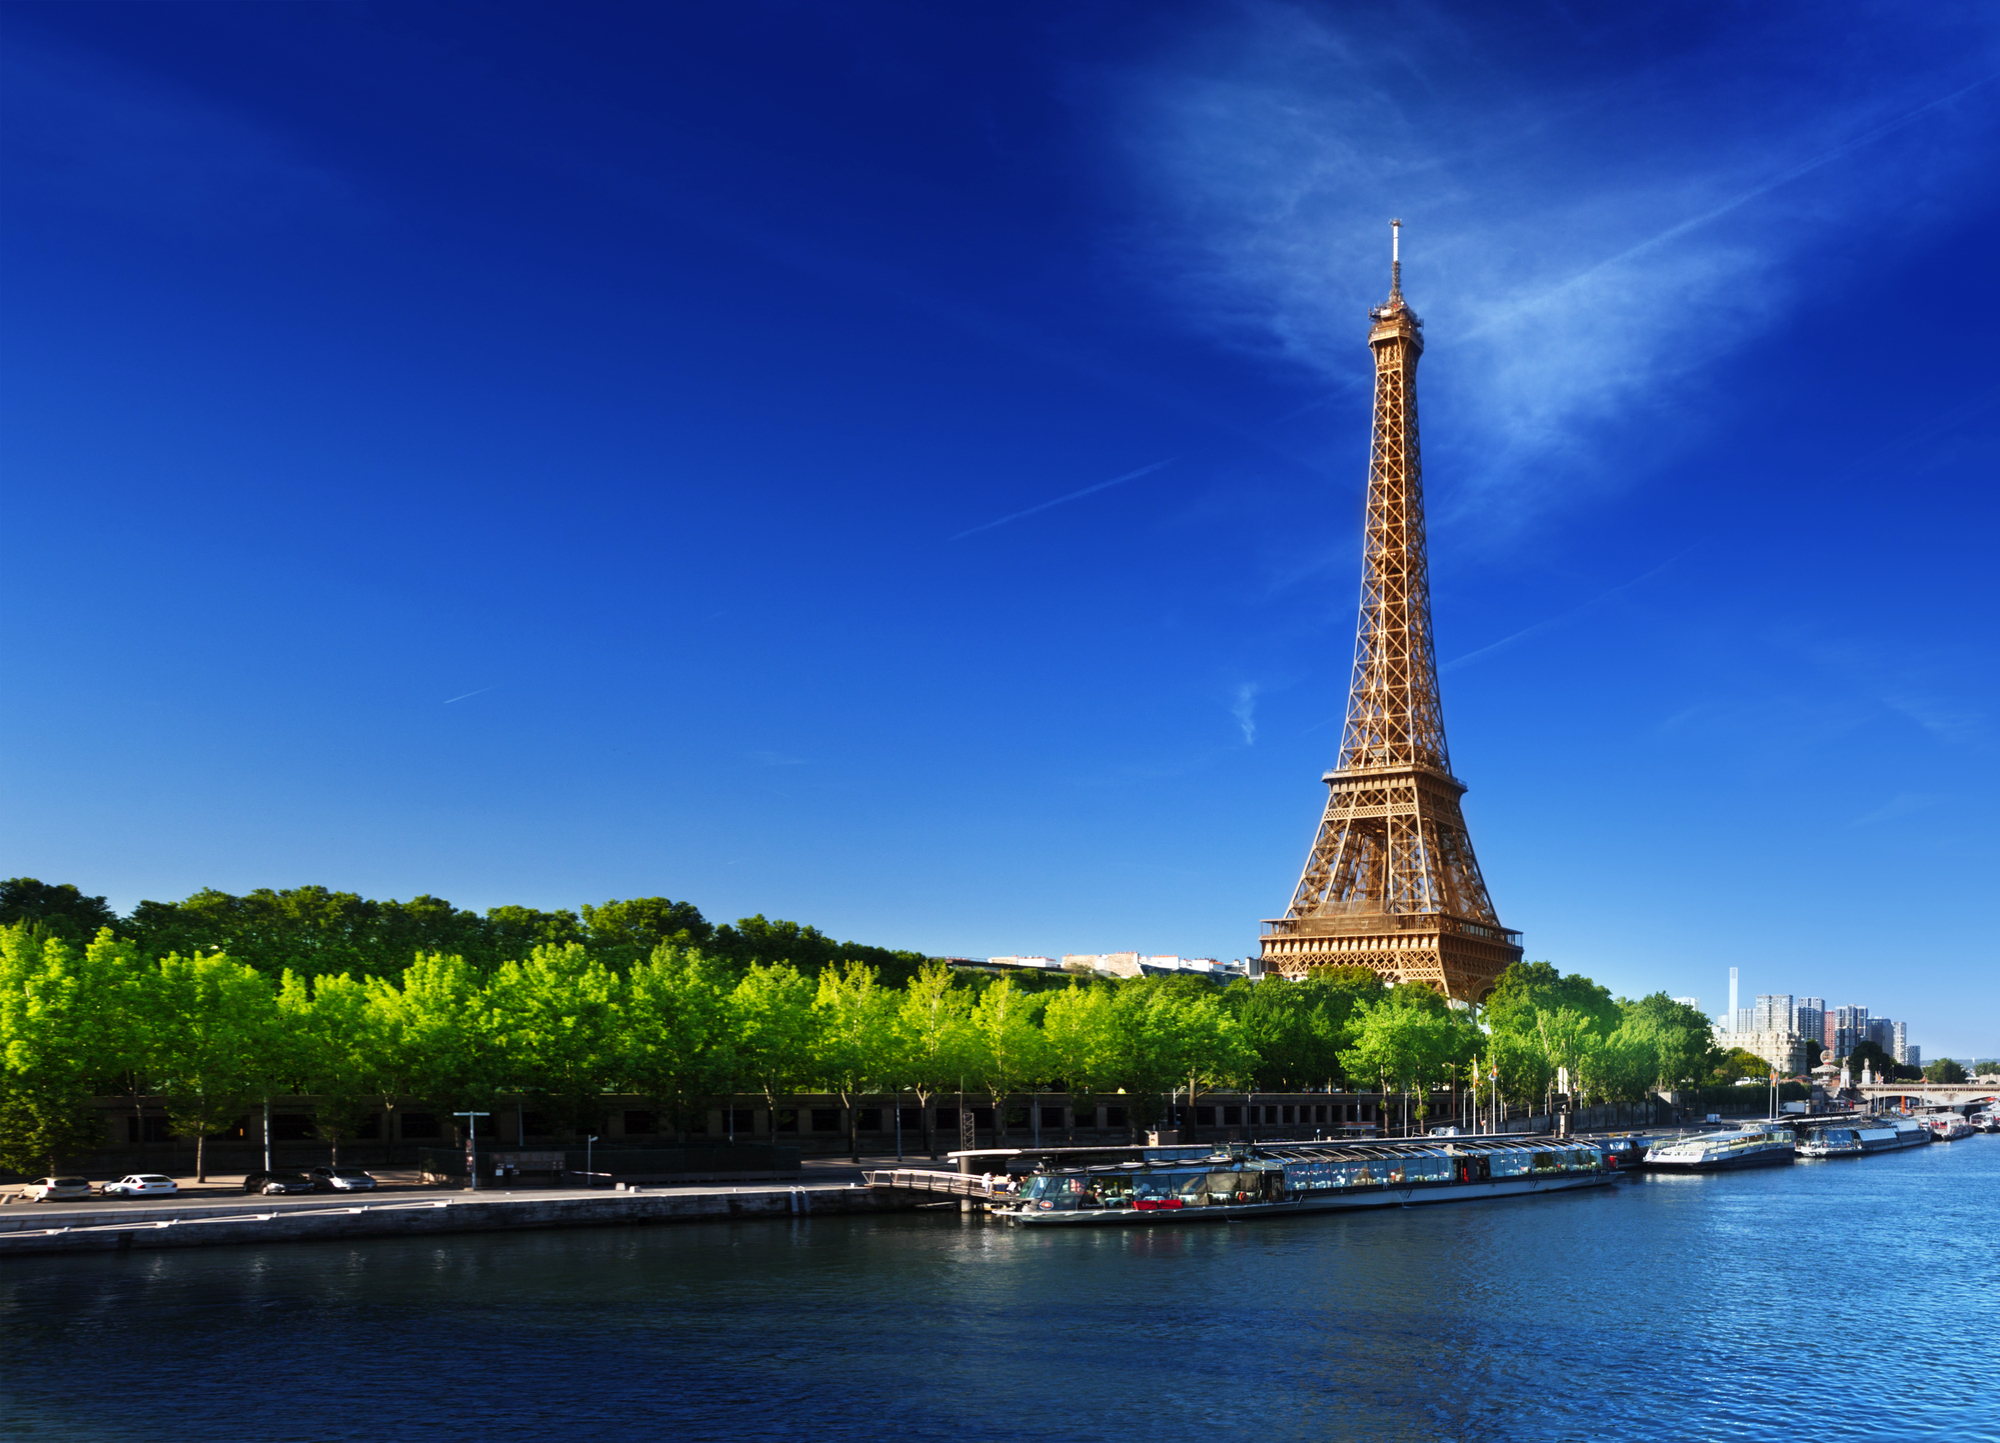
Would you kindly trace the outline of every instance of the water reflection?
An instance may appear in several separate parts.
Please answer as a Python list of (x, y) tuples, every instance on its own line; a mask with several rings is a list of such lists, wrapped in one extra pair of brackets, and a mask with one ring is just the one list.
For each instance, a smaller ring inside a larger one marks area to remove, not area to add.
[(1976, 1438), (2000, 1433), (1989, 1390), (1955, 1339), (1989, 1337), (2000, 1316), (1987, 1255), (2000, 1140), (1981, 1138), (1879, 1157), (1718, 1177), (1664, 1177), (1543, 1201), (1145, 1229), (1014, 1230), (950, 1214), (786, 1221), (12, 1262), (0, 1271), (1, 1382), (10, 1432), (109, 1442), (201, 1428), (241, 1435), (492, 1440), (578, 1434), (683, 1438), (1102, 1439), (1129, 1436), (1337, 1440)]

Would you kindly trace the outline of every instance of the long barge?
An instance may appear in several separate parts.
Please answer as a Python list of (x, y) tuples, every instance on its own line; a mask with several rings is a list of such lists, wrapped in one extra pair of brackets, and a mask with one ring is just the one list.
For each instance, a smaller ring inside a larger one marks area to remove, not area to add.
[(1863, 1118), (1848, 1126), (1824, 1126), (1813, 1128), (1809, 1135), (1802, 1136), (1797, 1145), (1798, 1155), (1803, 1158), (1826, 1159), (1858, 1156), (1927, 1144), (1933, 1139), (1930, 1129), (1917, 1120)]
[(1730, 1170), (1769, 1165), (1789, 1165), (1796, 1160), (1796, 1135), (1793, 1127), (1768, 1123), (1742, 1123), (1731, 1131), (1697, 1134), (1655, 1144), (1646, 1154), (1644, 1165), (1648, 1170), (1691, 1173)]
[[(1601, 1143), (1502, 1135), (1388, 1142), (1309, 1142), (1057, 1150), (1015, 1156), (1034, 1168), (984, 1192), (993, 1215), (1026, 1227), (1178, 1224), (1552, 1194), (1608, 1186), (1620, 1176), (1615, 1156)], [(883, 1173), (869, 1178), (878, 1187), (909, 1186), (908, 1176)]]

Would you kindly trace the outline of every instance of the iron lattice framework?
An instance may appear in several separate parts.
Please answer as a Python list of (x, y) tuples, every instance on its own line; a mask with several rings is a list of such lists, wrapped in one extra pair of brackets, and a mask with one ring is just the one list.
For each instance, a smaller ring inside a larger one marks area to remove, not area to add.
[(1478, 1000), (1489, 992), (1506, 966), (1520, 958), (1519, 935), (1500, 926), (1476, 860), (1459, 804), (1466, 787), (1451, 772), (1442, 719), (1431, 625), (1415, 374), (1424, 347), (1422, 323), (1401, 296), (1399, 245), (1392, 252), (1392, 287), (1388, 302), (1370, 312), (1376, 373), (1361, 599), (1352, 681), (1338, 765), (1323, 776), (1330, 790), (1324, 815), (1286, 916), (1264, 923), (1262, 954), (1267, 970), (1295, 978), (1328, 966), (1366, 966), (1394, 981), (1424, 981), (1454, 998)]

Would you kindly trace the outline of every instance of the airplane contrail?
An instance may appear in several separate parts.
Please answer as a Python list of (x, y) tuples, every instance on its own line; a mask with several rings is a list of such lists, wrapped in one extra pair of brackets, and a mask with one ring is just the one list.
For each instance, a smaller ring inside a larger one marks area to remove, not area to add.
[(976, 533), (994, 528), (1143, 476), (1169, 465), (1179, 458), (1170, 458), (1053, 499), (958, 533), (948, 539), (954, 542)]
[(1705, 212), (1678, 223), (1612, 257), (1595, 264), (1556, 287), (1557, 291), (1576, 285), (1597, 272), (1679, 237), (1783, 186), (1792, 181), (1906, 125), (2000, 77), (1993, 74), (1882, 123), (1857, 136), (1795, 166)]
[(457, 701), (467, 699), (470, 697), (478, 695), (493, 689), (489, 686), (448, 699), (443, 704), (451, 704)]
[(1696, 548), (1691, 545), (1643, 574), (1609, 589), (1572, 608), (1440, 665), (1439, 672), (1446, 673), (1474, 660), (1504, 648), (1531, 635), (1555, 626), (1593, 607), (1606, 599), (1637, 586), (1662, 572)]

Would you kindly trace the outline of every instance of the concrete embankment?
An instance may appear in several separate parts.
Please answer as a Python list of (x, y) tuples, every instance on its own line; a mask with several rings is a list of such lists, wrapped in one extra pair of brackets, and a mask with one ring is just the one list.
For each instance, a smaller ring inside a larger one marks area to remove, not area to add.
[(861, 1186), (804, 1186), (544, 1195), (458, 1193), (447, 1196), (349, 1203), (323, 1201), (285, 1206), (270, 1203), (223, 1207), (136, 1206), (65, 1213), (45, 1219), (7, 1219), (0, 1226), (0, 1260), (14, 1256), (362, 1238), (424, 1236), (455, 1233), (650, 1224), (687, 1221), (883, 1212), (914, 1206)]

